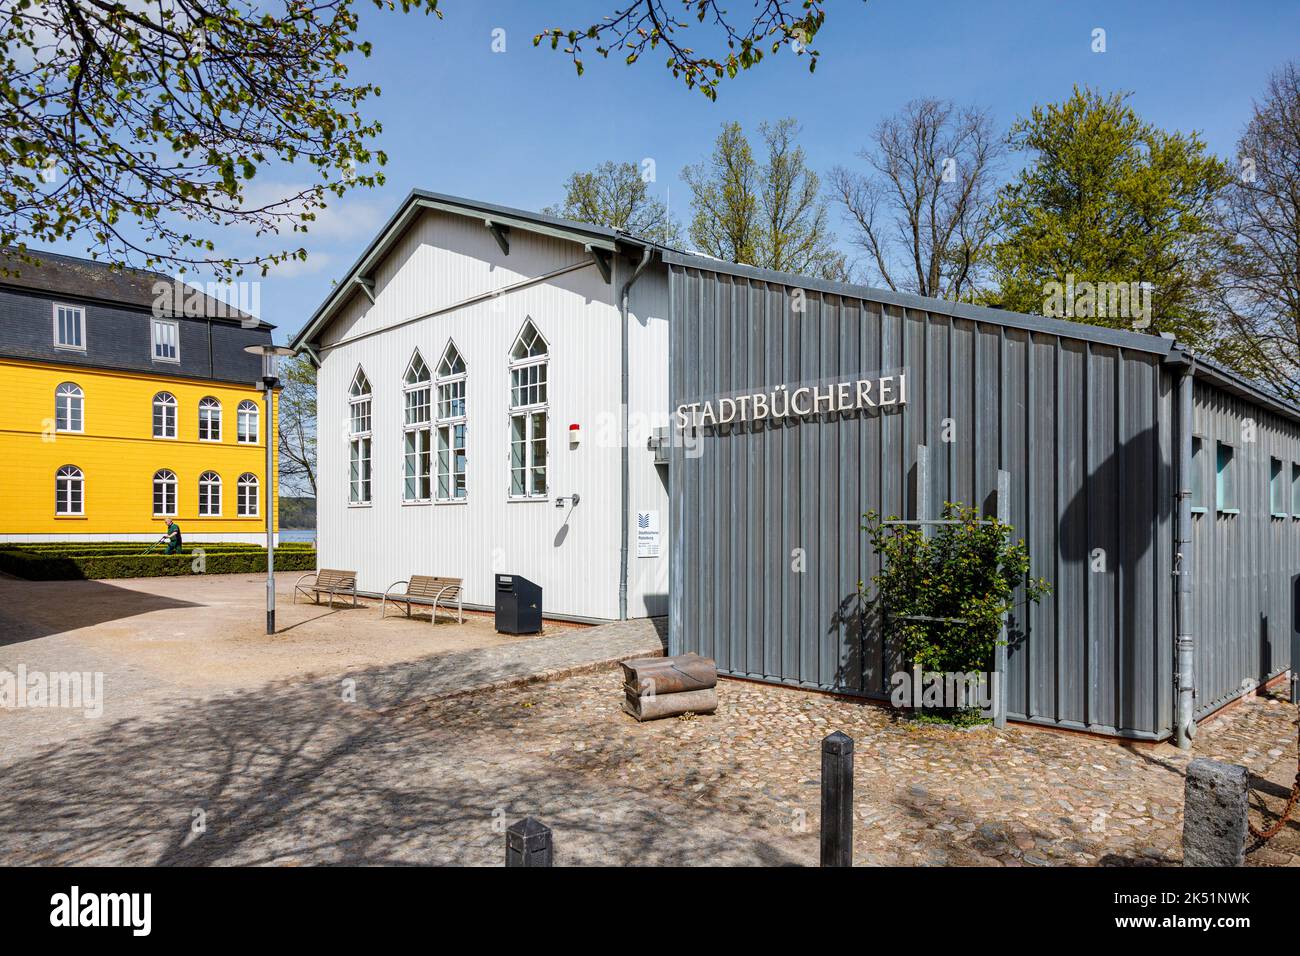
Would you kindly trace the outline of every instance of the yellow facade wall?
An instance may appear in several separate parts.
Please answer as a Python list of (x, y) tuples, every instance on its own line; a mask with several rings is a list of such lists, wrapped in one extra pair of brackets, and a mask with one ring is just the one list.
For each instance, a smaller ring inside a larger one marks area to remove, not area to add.
[[(166, 521), (153, 516), (153, 475), (160, 469), (169, 469), (177, 475), (177, 520), (186, 539), (264, 533), (266, 490), (272, 488), (273, 519), (278, 522), (277, 470), (268, 486), (265, 477), (266, 440), (277, 433), (278, 392), (273, 400), (272, 427), (266, 428), (263, 392), (253, 387), (137, 373), (0, 359), (0, 518), (0, 535), (98, 536), (161, 535)], [(55, 515), (55, 475), (60, 467), (75, 464), (84, 474), (84, 516)], [(75, 434), (55, 431), (55, 392), (63, 382), (75, 382), (84, 392), (84, 432)], [(177, 438), (167, 439), (152, 437), (153, 396), (160, 391), (170, 392), (177, 400)], [(221, 517), (198, 517), (198, 483), (200, 474), (211, 469), (222, 477)], [(198, 440), (198, 402), (209, 395), (222, 403), (222, 433), (220, 442)], [(236, 517), (237, 480), (244, 472), (257, 475), (262, 495), (258, 517)], [(243, 400), (256, 401), (260, 412), (258, 444), (237, 442), (236, 409)]]

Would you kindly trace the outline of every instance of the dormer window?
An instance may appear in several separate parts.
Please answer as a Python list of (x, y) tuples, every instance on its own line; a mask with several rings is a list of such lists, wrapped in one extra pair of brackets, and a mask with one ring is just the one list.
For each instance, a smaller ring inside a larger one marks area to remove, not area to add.
[(56, 348), (86, 351), (85, 320), (84, 309), (56, 303), (53, 308), (53, 326), (54, 344)]
[(152, 322), (152, 358), (156, 361), (172, 363), (179, 363), (179, 323), (172, 319), (160, 319), (154, 318)]

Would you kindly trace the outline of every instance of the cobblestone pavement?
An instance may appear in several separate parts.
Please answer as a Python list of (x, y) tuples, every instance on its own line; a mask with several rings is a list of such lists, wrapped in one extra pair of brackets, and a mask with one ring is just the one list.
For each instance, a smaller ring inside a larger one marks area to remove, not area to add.
[[(724, 680), (717, 715), (637, 724), (619, 710), (621, 676), (613, 668), (379, 712), (366, 704), (366, 688), (380, 683), (358, 674), (358, 704), (344, 702), (335, 683), (290, 683), (183, 704), (162, 717), (118, 721), (55, 746), (0, 761), (7, 798), (0, 806), (0, 857), (9, 862), (204, 864), (427, 863), (500, 864), (507, 823), (531, 813), (556, 831), (556, 864), (814, 864), (817, 856), (819, 741), (830, 730), (844, 730), (856, 739), (856, 861), (863, 864), (1113, 865), (1178, 863), (1183, 769), (1190, 757), (1169, 746), (1134, 746), (1025, 728), (959, 733), (901, 723), (886, 709), (775, 687)], [(1258, 776), (1259, 797), (1276, 808), (1295, 771), (1295, 730), (1289, 705), (1258, 698), (1203, 726), (1194, 753), (1244, 763)], [(1300, 826), (1250, 857), (1255, 865), (1300, 864)], [(411, 700), (413, 687), (390, 686), (384, 700)]]

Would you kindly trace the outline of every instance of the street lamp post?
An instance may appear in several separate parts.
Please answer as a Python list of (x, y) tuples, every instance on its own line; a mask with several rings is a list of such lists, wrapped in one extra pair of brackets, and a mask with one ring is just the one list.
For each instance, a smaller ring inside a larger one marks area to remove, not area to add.
[(274, 544), (273, 538), (274, 504), (273, 494), (277, 492), (274, 479), (273, 410), (273, 393), (278, 384), (278, 362), (281, 357), (295, 355), (292, 349), (266, 344), (245, 347), (244, 351), (262, 356), (262, 375), (261, 382), (264, 392), (265, 408), (263, 433), (266, 449), (266, 459), (264, 509), (266, 528), (267, 571), (266, 588), (267, 607), (266, 615), (266, 633), (272, 636), (275, 632)]

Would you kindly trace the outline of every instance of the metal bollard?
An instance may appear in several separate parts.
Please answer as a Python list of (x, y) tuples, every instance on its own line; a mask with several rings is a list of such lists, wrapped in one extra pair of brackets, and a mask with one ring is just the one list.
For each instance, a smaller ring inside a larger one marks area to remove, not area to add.
[(824, 867), (841, 867), (852, 866), (853, 761), (854, 745), (852, 738), (836, 730), (822, 741), (820, 863)]
[(506, 829), (506, 867), (552, 867), (553, 852), (552, 830), (529, 816)]

